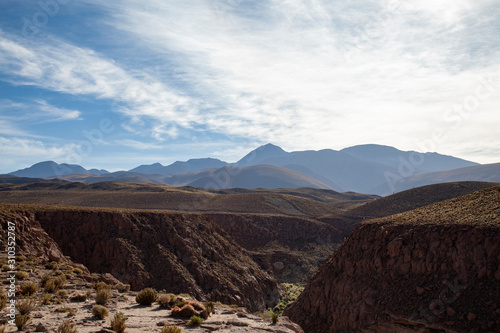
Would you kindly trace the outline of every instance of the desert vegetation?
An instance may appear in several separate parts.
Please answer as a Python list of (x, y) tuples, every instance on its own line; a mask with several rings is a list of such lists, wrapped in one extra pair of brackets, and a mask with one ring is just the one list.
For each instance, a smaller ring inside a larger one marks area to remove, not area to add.
[[(118, 333), (128, 332), (130, 318), (127, 313), (134, 315), (131, 324), (137, 327), (139, 321), (152, 326), (144, 330), (166, 333), (183, 333), (183, 327), (188, 331), (197, 333), (206, 322), (210, 325), (212, 316), (226, 317), (242, 326), (255, 327), (255, 332), (260, 332), (259, 327), (264, 327), (271, 322), (271, 318), (259, 319), (246, 319), (247, 311), (235, 305), (225, 305), (219, 302), (198, 302), (186, 293), (176, 294), (163, 291), (159, 294), (154, 288), (145, 288), (140, 291), (131, 291), (128, 284), (99, 281), (90, 283), (85, 280), (99, 277), (82, 271), (77, 274), (67, 273), (77, 271), (70, 262), (64, 263), (44, 262), (36, 258), (27, 259), (23, 261), (23, 272), (27, 273), (22, 281), (16, 309), (15, 326), (20, 330), (34, 331), (43, 327), (56, 333), (69, 333), (86, 332), (94, 326), (94, 331), (104, 328)], [(0, 293), (0, 307), (5, 308), (8, 301), (7, 293), (3, 288)], [(0, 327), (0, 333), (7, 331), (8, 326)], [(165, 318), (168, 320), (159, 328), (155, 329)], [(146, 306), (134, 308), (134, 304)], [(154, 318), (151, 324), (147, 318)], [(139, 311), (139, 316), (133, 311)], [(217, 318), (216, 323), (222, 322)], [(1, 264), (5, 259), (0, 259)]]

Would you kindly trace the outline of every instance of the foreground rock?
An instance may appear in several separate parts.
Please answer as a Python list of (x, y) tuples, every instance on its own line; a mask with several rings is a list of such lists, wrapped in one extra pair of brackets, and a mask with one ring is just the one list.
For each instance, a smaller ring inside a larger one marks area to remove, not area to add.
[(218, 301), (229, 304), (235, 304), (246, 307), (253, 311), (272, 306), (279, 301), (279, 291), (276, 281), (259, 267), (239, 245), (222, 229), (199, 214), (191, 214), (143, 211), (124, 211), (105, 209), (68, 208), (52, 206), (24, 206), (2, 205), (0, 219), (2, 223), (2, 237), (0, 244), (5, 247), (7, 220), (16, 223), (19, 249), (19, 254), (40, 256), (55, 261), (67, 260), (64, 255), (69, 256), (73, 261), (86, 265), (92, 272), (103, 273), (110, 273), (121, 281), (130, 284), (134, 290), (150, 287), (169, 290), (175, 293), (188, 293), (197, 299)]
[(302, 327), (306, 333), (345, 332), (406, 332), (500, 332), (500, 187), (494, 187), (465, 196), (386, 218), (361, 224), (309, 281), (302, 295), (285, 313)]

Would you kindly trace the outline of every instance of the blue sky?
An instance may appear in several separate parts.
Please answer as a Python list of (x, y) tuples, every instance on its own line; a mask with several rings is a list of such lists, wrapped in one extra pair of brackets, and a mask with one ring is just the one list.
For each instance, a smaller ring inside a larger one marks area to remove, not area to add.
[(271, 142), (289, 151), (326, 148), (339, 149), (363, 143), (386, 144), (403, 150), (434, 151), (483, 163), (500, 162), (500, 111), (500, 1), (444, 0), (400, 1), (396, 0), (350, 1), (292, 0), (246, 1), (240, 0), (187, 1), (133, 0), (108, 1), (86, 0), (0, 0), (0, 172), (8, 172), (45, 160), (116, 170), (156, 162), (165, 164), (197, 157), (212, 157), (234, 162), (257, 146)]

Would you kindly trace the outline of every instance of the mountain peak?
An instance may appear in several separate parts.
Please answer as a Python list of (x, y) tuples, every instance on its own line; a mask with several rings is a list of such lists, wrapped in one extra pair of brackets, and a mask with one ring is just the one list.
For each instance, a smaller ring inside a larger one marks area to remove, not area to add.
[(280, 157), (289, 154), (288, 152), (284, 151), (281, 147), (268, 143), (257, 148), (249, 153), (236, 163), (239, 166), (245, 166), (258, 164), (266, 159), (276, 157)]

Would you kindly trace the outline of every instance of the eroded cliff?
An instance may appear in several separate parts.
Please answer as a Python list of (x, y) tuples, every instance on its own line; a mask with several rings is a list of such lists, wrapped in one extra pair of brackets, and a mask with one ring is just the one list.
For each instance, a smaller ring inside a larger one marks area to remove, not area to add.
[(347, 240), (314, 275), (297, 301), (284, 312), (302, 327), (306, 333), (329, 332), (500, 332), (500, 187), (495, 187), (405, 213), (367, 222), (357, 227)]
[(185, 213), (72, 208), (37, 206), (16, 206), (2, 205), (2, 224), (11, 219), (17, 223), (19, 244), (26, 254), (44, 253), (48, 259), (52, 252), (61, 257), (61, 252), (76, 262), (84, 264), (92, 271), (102, 273), (110, 273), (123, 282), (128, 283), (136, 290), (145, 287), (152, 287), (169, 290), (176, 293), (188, 293), (199, 299), (206, 299), (244, 306), (252, 310), (262, 309), (277, 303), (279, 296), (277, 282), (259, 267), (248, 255), (228, 234), (215, 224), (207, 220), (203, 215)]

